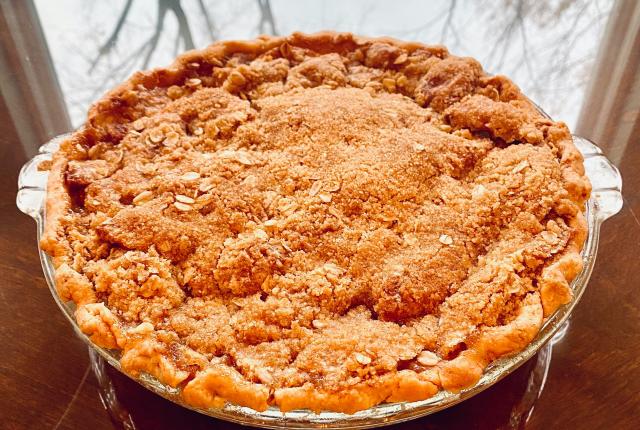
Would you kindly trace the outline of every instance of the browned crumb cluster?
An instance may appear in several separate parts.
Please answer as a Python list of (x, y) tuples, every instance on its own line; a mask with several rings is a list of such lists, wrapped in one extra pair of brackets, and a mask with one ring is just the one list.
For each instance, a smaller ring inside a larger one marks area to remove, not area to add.
[(444, 48), (380, 39), (360, 39), (347, 34), (323, 33), (243, 42), (224, 42), (181, 56), (172, 67), (138, 74), (93, 106), (86, 126), (69, 138), (55, 156), (50, 177), (44, 249), (54, 256), (59, 295), (78, 304), (77, 322), (98, 346), (122, 350), (122, 367), (130, 373), (148, 372), (169, 385), (182, 387), (185, 401), (200, 407), (220, 406), (228, 401), (261, 410), (272, 404), (284, 409), (305, 408), (353, 412), (382, 402), (424, 399), (441, 389), (456, 390), (475, 383), (490, 361), (528, 345), (546, 316), (571, 297), (568, 284), (581, 268), (579, 253), (587, 230), (580, 210), (589, 192), (580, 157), (565, 126), (543, 117), (507, 78), (486, 76), (475, 60), (450, 56)]

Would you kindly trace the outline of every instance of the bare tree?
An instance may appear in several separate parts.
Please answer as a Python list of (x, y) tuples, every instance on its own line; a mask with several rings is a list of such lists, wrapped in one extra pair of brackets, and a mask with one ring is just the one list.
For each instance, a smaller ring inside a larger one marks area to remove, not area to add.
[(276, 28), (275, 21), (273, 16), (271, 7), (270, 0), (257, 0), (259, 8), (260, 14), (260, 19), (258, 25), (258, 33), (263, 34), (267, 33), (266, 29), (268, 25), (270, 28), (270, 34), (274, 35), (278, 35)]
[(218, 37), (216, 28), (215, 27), (214, 22), (209, 13), (207, 8), (202, 0), (198, 0), (198, 5), (201, 13), (204, 19), (209, 35), (211, 41), (217, 40)]
[(124, 8), (119, 18), (115, 27), (110, 36), (104, 44), (98, 49), (98, 54), (91, 64), (89, 71), (90, 74), (97, 64), (100, 58), (109, 53), (116, 44), (118, 37), (132, 6), (133, 0), (127, 0)]
[(147, 47), (145, 56), (142, 65), (144, 69), (148, 68), (149, 63), (152, 56), (155, 51), (164, 26), (164, 21), (168, 11), (172, 11), (176, 17), (178, 22), (178, 36), (182, 41), (186, 50), (195, 48), (190, 28), (184, 12), (181, 6), (179, 0), (158, 0), (158, 13), (154, 32), (150, 39), (146, 43)]
[[(379, 6), (389, 7), (386, 2), (364, 3), (357, 22), (370, 33), (373, 22), (377, 32), (401, 38), (443, 43), (454, 53), (467, 53), (478, 58), (488, 71), (509, 74), (535, 100), (553, 109), (567, 110), (563, 94), (577, 104), (576, 94), (581, 94), (596, 47), (597, 33), (602, 27), (613, 0), (560, 0), (556, 2), (541, 2), (534, 0), (451, 0), (435, 7), (430, 4), (422, 9), (426, 17), (415, 28), (404, 28), (389, 20), (380, 19)], [(78, 105), (77, 112), (83, 112), (88, 104), (109, 88), (124, 79), (136, 69), (147, 68), (161, 58), (166, 61), (183, 49), (191, 49), (198, 44), (218, 39), (228, 26), (235, 26), (242, 15), (248, 15), (255, 23), (255, 31), (264, 34), (279, 34), (272, 3), (268, 0), (199, 0), (189, 2), (178, 0), (157, 0), (152, 3), (156, 9), (140, 14), (141, 0), (121, 0), (115, 11), (114, 21), (104, 40), (94, 28), (103, 24), (94, 21), (97, 14), (92, 10), (105, 4), (94, 2), (80, 2), (90, 24), (67, 42), (69, 51), (85, 59), (90, 79), (75, 67), (62, 62), (58, 64), (70, 104)], [(324, 24), (329, 27), (338, 25), (343, 17), (328, 15)], [(177, 30), (169, 35), (167, 16), (176, 19)], [(296, 19), (289, 12), (277, 19)], [(478, 37), (486, 49), (478, 51)], [(251, 2), (258, 7), (246, 8)], [(479, 22), (490, 24), (482, 27)], [(592, 41), (585, 44), (585, 37)]]
[[(154, 31), (150, 38), (132, 52), (137, 56), (144, 55), (142, 64), (142, 68), (147, 68), (155, 51), (164, 26), (165, 17), (170, 10), (175, 16), (178, 23), (178, 38), (176, 41), (176, 51), (179, 42), (181, 42), (186, 50), (195, 48), (190, 27), (187, 19), (179, 0), (158, 0), (157, 16)], [(126, 22), (127, 15), (129, 14), (133, 0), (128, 0), (122, 12), (113, 31), (108, 39), (100, 48), (96, 57), (92, 62), (89, 71), (91, 73), (102, 58), (109, 54), (117, 42), (119, 36)], [(128, 57), (124, 62), (119, 65), (122, 66), (129, 62)]]
[(444, 20), (442, 32), (440, 39), (440, 42), (443, 43), (446, 39), (448, 30), (450, 30), (456, 41), (459, 42), (459, 38), (457, 32), (455, 28), (452, 24), (454, 21), (454, 16), (457, 4), (457, 0), (451, 0), (449, 6), (445, 21)]

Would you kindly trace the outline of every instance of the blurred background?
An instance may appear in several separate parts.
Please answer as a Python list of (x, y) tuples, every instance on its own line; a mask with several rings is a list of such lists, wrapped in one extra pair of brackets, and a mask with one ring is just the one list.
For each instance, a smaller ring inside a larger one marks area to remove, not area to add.
[(185, 50), (203, 47), (218, 39), (249, 39), (261, 34), (285, 35), (295, 31), (312, 32), (329, 29), (374, 36), (385, 35), (432, 44), (443, 44), (456, 55), (476, 57), (488, 72), (508, 75), (537, 103), (545, 108), (550, 115), (575, 127), (601, 35), (613, 4), (613, 0), (559, 0), (547, 2), (534, 0), (375, 1), (367, 0), (294, 1), (280, 0), (124, 0), (103, 2), (80, 0), (35, 0), (36, 6), (73, 127), (84, 121), (88, 105), (107, 90), (128, 77), (133, 71), (169, 64), (176, 55)]
[[(640, 2), (633, 0), (397, 0), (109, 0), (0, 0), (2, 53), (0, 89), (26, 154), (33, 154), (39, 144), (53, 136), (83, 124), (89, 106), (111, 88), (138, 70), (167, 65), (182, 51), (204, 47), (218, 39), (249, 39), (261, 34), (286, 35), (294, 31), (312, 32), (329, 29), (371, 36), (387, 36), (433, 44), (444, 44), (453, 54), (477, 58), (489, 73), (506, 75), (513, 79), (529, 97), (555, 119), (565, 121), (573, 131), (592, 139), (612, 146), (612, 159), (618, 162), (625, 149), (612, 141), (627, 141), (639, 117), (637, 90), (626, 77), (634, 75), (639, 63), (638, 28), (640, 20)], [(624, 104), (623, 129), (619, 130), (619, 106)], [(30, 121), (23, 121), (30, 111)], [(622, 134), (611, 139), (611, 133)]]

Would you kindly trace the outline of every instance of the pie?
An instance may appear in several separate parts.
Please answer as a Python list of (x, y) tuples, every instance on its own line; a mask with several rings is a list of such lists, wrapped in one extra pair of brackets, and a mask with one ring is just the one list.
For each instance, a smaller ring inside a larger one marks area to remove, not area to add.
[(204, 50), (187, 52), (168, 67), (137, 73), (91, 107), (85, 124), (64, 141), (50, 164), (43, 249), (53, 257), (58, 295), (76, 304), (76, 324), (98, 346), (117, 351), (125, 373), (151, 375), (179, 392), (185, 402), (199, 408), (221, 407), (227, 402), (261, 411), (271, 406), (287, 411), (300, 408), (351, 413), (382, 403), (423, 400), (442, 390), (458, 391), (476, 383), (490, 362), (528, 346), (547, 317), (572, 298), (569, 284), (582, 268), (581, 253), (587, 230), (583, 209), (590, 190), (580, 155), (565, 124), (548, 119), (506, 77), (486, 75), (476, 60), (449, 55), (444, 47), (328, 32), (215, 43)]

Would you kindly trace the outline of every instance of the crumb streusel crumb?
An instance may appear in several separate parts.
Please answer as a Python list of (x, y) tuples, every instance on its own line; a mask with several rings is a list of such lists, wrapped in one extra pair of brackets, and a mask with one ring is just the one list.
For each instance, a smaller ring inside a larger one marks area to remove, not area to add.
[(568, 285), (582, 267), (579, 254), (587, 231), (581, 209), (589, 193), (581, 158), (565, 125), (544, 118), (507, 78), (487, 76), (475, 60), (450, 56), (444, 48), (335, 33), (323, 33), (222, 43), (183, 55), (172, 67), (138, 73), (92, 107), (86, 125), (65, 141), (54, 157), (50, 173), (46, 231), (41, 246), (55, 258), (59, 296), (78, 303), (77, 322), (97, 345), (122, 350), (122, 367), (133, 375), (146, 371), (169, 385), (182, 387), (185, 401), (201, 407), (221, 406), (227, 401), (262, 410), (273, 404), (283, 410), (298, 408), (352, 412), (383, 402), (425, 399), (441, 389), (458, 390), (475, 383), (488, 363), (502, 355), (523, 349), (535, 336), (544, 318), (572, 297)]

